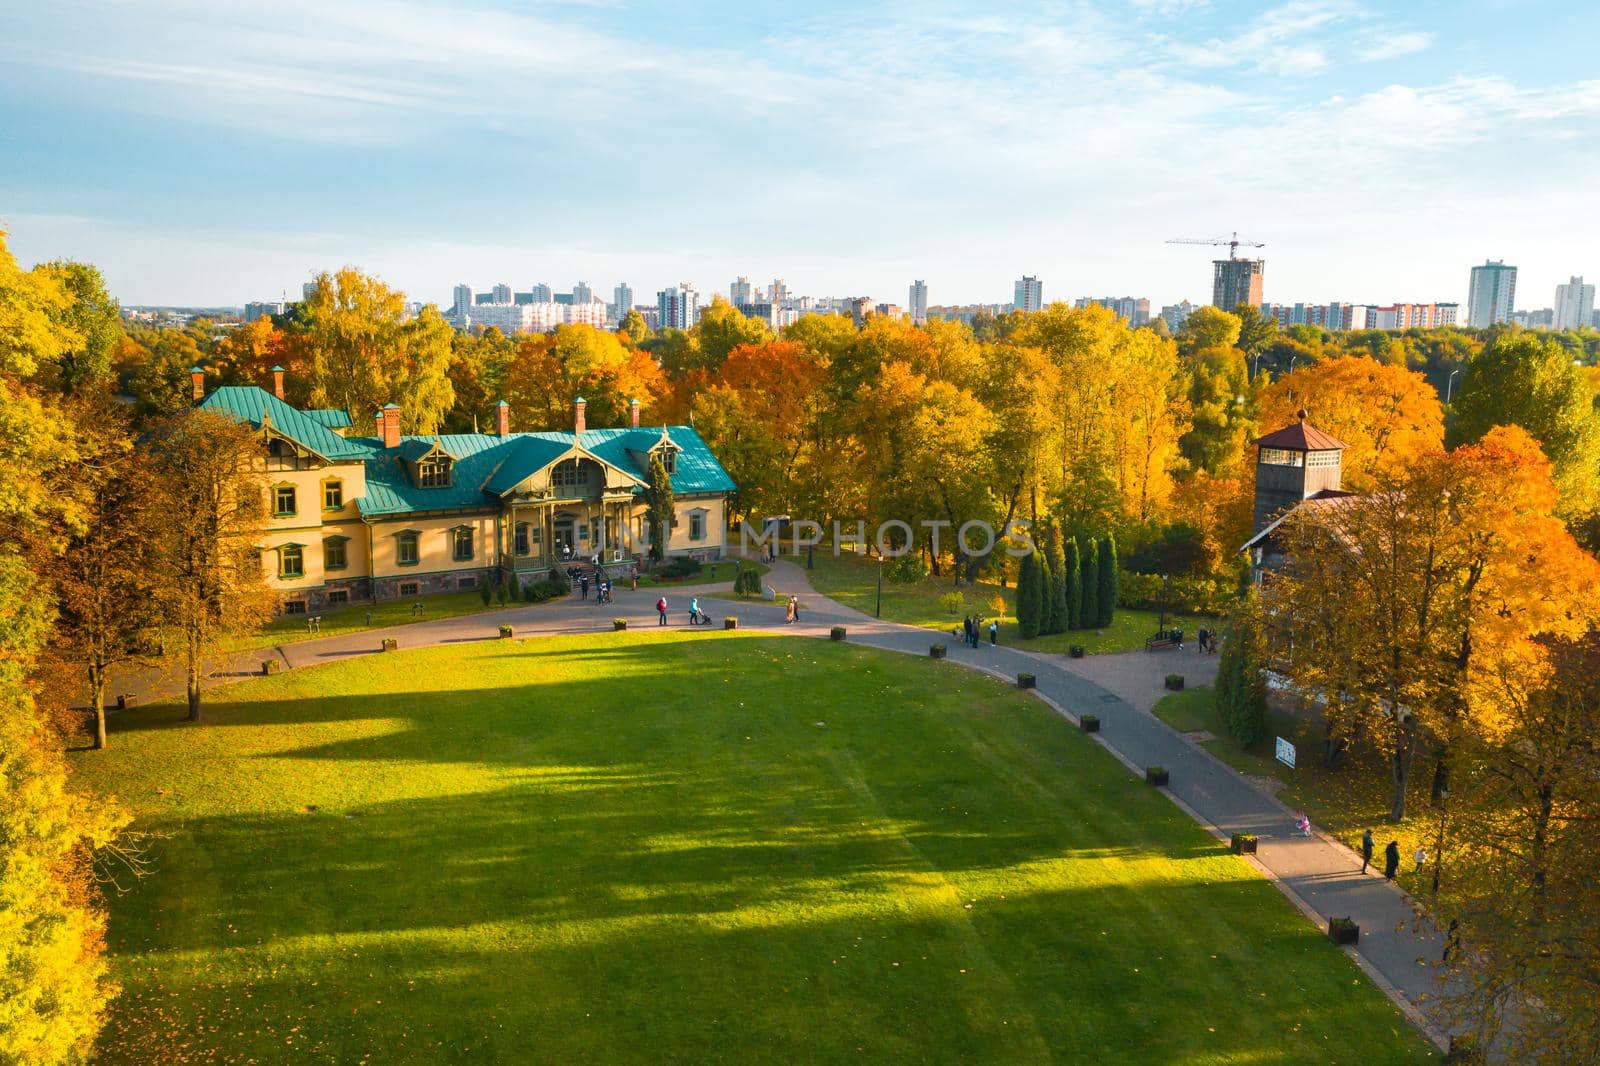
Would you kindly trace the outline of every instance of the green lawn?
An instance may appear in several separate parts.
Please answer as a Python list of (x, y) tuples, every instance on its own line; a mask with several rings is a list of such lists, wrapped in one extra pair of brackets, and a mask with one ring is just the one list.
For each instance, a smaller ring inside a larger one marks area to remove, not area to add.
[[(1159, 612), (1118, 608), (1110, 625), (1102, 630), (1082, 630), (1040, 637), (1019, 643), (1016, 629), (1014, 588), (985, 582), (955, 588), (950, 577), (930, 578), (914, 583), (883, 582), (881, 616), (887, 620), (946, 631), (959, 626), (961, 618), (972, 612), (988, 620), (998, 616), (1001, 622), (1001, 640), (1035, 651), (1066, 653), (1072, 645), (1083, 645), (1087, 654), (1115, 653), (1144, 648), (1144, 641), (1159, 628)], [(835, 557), (827, 546), (818, 546), (813, 558), (814, 567), (806, 574), (814, 590), (871, 616), (878, 608), (877, 562), (846, 551)], [(1167, 627), (1180, 626), (1192, 640), (1199, 626), (1214, 626), (1214, 620), (1198, 615), (1169, 615)], [(961, 593), (962, 603), (953, 610), (942, 604), (942, 598), (953, 593)], [(802, 567), (806, 560), (804, 554), (787, 556)]]
[(1428, 1053), (1394, 1008), (1277, 891), (1040, 702), (957, 666), (835, 643), (741, 633), (672, 632), (471, 643), (356, 659), (223, 687), (208, 696), (207, 723), (182, 725), (179, 707), (154, 706), (114, 715), (110, 751), (73, 756), (86, 785), (118, 794), (147, 835), (153, 874), (111, 903), (113, 966), (123, 986), (98, 1053), (107, 1062), (1043, 1061), (1113, 1063), (1414, 1063)]

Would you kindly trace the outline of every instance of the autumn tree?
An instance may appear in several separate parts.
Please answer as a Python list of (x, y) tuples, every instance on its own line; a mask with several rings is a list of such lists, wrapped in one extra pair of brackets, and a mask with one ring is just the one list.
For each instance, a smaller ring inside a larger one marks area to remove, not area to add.
[(720, 294), (714, 297), (711, 305), (703, 309), (697, 322), (691, 331), (695, 339), (696, 365), (712, 371), (719, 369), (732, 351), (742, 345), (762, 345), (773, 339), (773, 331), (765, 321), (745, 315)]
[(432, 304), (413, 318), (408, 315), (404, 294), (351, 267), (332, 273), (319, 274), (310, 293), (300, 306), (298, 336), (304, 350), (312, 406), (344, 409), (353, 420), (369, 418), (374, 411), (393, 401), (401, 407), (403, 432), (428, 434), (436, 430), (453, 404), (453, 390), (448, 376), (451, 354), (451, 330)]
[(1312, 424), (1342, 441), (1342, 485), (1347, 491), (1371, 491), (1382, 473), (1442, 449), (1445, 417), (1437, 393), (1421, 374), (1362, 355), (1327, 359), (1295, 370), (1272, 381), (1260, 395), (1260, 426), (1270, 430), (1293, 424), (1300, 409), (1309, 408)]
[(1571, 522), (1583, 521), (1600, 506), (1600, 470), (1595, 463), (1600, 453), (1600, 412), (1596, 411), (1593, 395), (1577, 366), (1559, 345), (1527, 331), (1503, 334), (1470, 362), (1453, 402), (1448, 437), (1451, 446), (1478, 441), (1495, 425), (1518, 425), (1531, 434), (1554, 465), (1560, 500), (1559, 513)]
[(54, 278), (68, 298), (65, 305), (57, 307), (53, 313), (60, 326), (78, 340), (66, 346), (52, 363), (46, 376), (48, 387), (65, 393), (102, 386), (110, 379), (113, 354), (123, 335), (120, 305), (107, 291), (104, 280), (98, 269), (91, 265), (72, 261), (52, 261), (35, 269)]
[(1291, 566), (1276, 573), (1268, 587), (1267, 608), (1276, 632), (1293, 640), (1285, 669), (1301, 689), (1322, 694), (1332, 733), (1340, 737), (1369, 736), (1389, 760), (1392, 819), (1404, 819), (1412, 764), (1419, 744), (1430, 737), (1439, 747), (1435, 793), (1447, 784), (1448, 754), (1462, 737), (1489, 735), (1500, 726), (1494, 701), (1483, 698), (1476, 678), (1493, 674), (1537, 638), (1574, 638), (1587, 630), (1600, 577), (1600, 564), (1580, 549), (1552, 512), (1557, 498), (1549, 463), (1525, 431), (1499, 426), (1477, 444), (1423, 458), (1381, 479), (1374, 493), (1303, 504), (1280, 529)]
[(69, 533), (59, 554), (51, 554), (46, 575), (60, 615), (48, 657), (82, 667), (87, 674), (89, 700), (94, 718), (94, 748), (106, 747), (105, 693), (111, 670), (121, 664), (146, 660), (158, 638), (160, 619), (155, 607), (156, 542), (151, 533), (160, 525), (150, 490), (151, 475), (140, 452), (135, 452), (126, 418), (108, 397), (87, 400), (75, 413), (80, 432), (79, 449), (71, 490), (83, 518)]
[(272, 370), (277, 365), (285, 368), (287, 398), (303, 405), (309, 388), (298, 346), (291, 346), (290, 337), (274, 325), (270, 317), (263, 315), (253, 321), (244, 323), (240, 327), (218, 341), (211, 355), (208, 368), (220, 385), (254, 385), (271, 390), (273, 377)]
[(161, 521), (150, 533), (157, 547), (154, 571), (161, 612), (181, 638), (187, 683), (188, 721), (199, 721), (205, 662), (223, 637), (254, 627), (270, 615), (271, 603), (264, 586), (261, 560), (255, 546), (264, 518), (263, 492), (250, 475), (261, 449), (249, 426), (209, 412), (193, 409), (165, 419), (155, 429), (149, 445), (154, 511)]
[(143, 350), (139, 358), (131, 364), (125, 388), (137, 401), (137, 411), (143, 418), (159, 418), (182, 410), (193, 403), (191, 371), (206, 358), (192, 335), (182, 331), (163, 329), (139, 338)]

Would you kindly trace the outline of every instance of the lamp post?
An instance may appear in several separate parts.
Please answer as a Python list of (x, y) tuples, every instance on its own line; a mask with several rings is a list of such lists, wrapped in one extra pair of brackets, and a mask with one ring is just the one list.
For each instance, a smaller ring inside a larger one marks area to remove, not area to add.
[(1252, 366), (1251, 380), (1255, 380), (1259, 374), (1259, 362), (1264, 352), (1259, 352), (1253, 357)]
[(878, 557), (877, 576), (877, 584), (875, 614), (875, 618), (881, 619), (881, 608), (883, 584), (883, 557), (880, 553)]
[(1445, 403), (1447, 407), (1450, 405), (1453, 394), (1453, 383), (1454, 377), (1461, 373), (1461, 368), (1456, 368), (1451, 371), (1447, 378), (1447, 393)]

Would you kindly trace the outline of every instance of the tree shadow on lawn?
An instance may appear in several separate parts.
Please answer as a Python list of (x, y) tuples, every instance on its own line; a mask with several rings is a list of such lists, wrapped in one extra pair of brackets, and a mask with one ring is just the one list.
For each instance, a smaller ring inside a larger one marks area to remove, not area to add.
[[(822, 841), (774, 846), (760, 842), (729, 813), (656, 812), (649, 798), (625, 812), (586, 812), (578, 796), (557, 815), (521, 792), (504, 792), (365, 808), (354, 820), (328, 814), (196, 820), (167, 862), (210, 858), (205, 881), (117, 903), (112, 939), (119, 956), (137, 952), (111, 1034), (130, 1040), (146, 1025), (173, 1024), (201, 1048), (213, 1041), (233, 1055), (280, 1054), (290, 1025), (340, 1059), (371, 1049), (396, 1060), (489, 1050), (491, 1059), (810, 1061), (868, 1054), (970, 1061), (1194, 1061), (1252, 1060), (1329, 1062), (1327, 1038), (1374, 1027), (1376, 995), (1349, 994), (1354, 968), (1256, 878), (1150, 880), (1131, 868), (1124, 879), (1082, 887), (1072, 861), (1041, 870), (928, 871), (897, 842), (831, 823)], [(918, 851), (954, 858), (984, 842), (949, 836), (921, 839)], [(732, 835), (719, 846), (640, 846), (653, 836)], [(1362, 1061), (1412, 1061), (1377, 1051), (1367, 1046)]]

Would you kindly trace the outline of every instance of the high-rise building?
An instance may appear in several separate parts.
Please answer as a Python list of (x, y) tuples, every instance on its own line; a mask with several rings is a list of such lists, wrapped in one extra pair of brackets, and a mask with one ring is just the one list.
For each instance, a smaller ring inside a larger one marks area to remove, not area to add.
[(452, 314), (457, 317), (465, 315), (473, 305), (473, 290), (471, 286), (466, 284), (459, 284), (454, 287), (453, 293)]
[(1124, 298), (1081, 298), (1075, 301), (1075, 307), (1100, 306), (1106, 307), (1125, 320), (1131, 328), (1137, 328), (1148, 324), (1150, 320), (1150, 304), (1148, 299), (1142, 298), (1122, 297)]
[(1567, 284), (1557, 284), (1552, 324), (1555, 329), (1575, 329), (1589, 325), (1593, 316), (1595, 297), (1595, 285), (1585, 284), (1581, 276), (1574, 276)]
[(507, 284), (502, 283), (494, 285), (492, 291), (493, 303), (497, 305), (508, 305), (514, 302), (512, 288)]
[(875, 309), (873, 302), (870, 297), (854, 297), (847, 300), (848, 311), (852, 318), (853, 322), (859, 329), (870, 315), (874, 313)]
[(776, 306), (781, 306), (788, 298), (788, 291), (784, 279), (776, 278), (768, 287), (767, 291), (768, 301)]
[(658, 304), (661, 328), (674, 328), (686, 330), (694, 326), (698, 318), (698, 293), (691, 284), (684, 282), (674, 288), (661, 290), (658, 294)]
[(752, 303), (753, 287), (748, 276), (738, 276), (730, 285), (729, 291), (731, 303), (736, 306)]
[(1162, 306), (1158, 316), (1166, 322), (1170, 330), (1175, 333), (1183, 328), (1188, 318), (1196, 308), (1186, 299), (1177, 304)]
[(614, 316), (619, 323), (626, 318), (628, 314), (633, 308), (633, 291), (627, 283), (619, 283), (614, 289)]
[(922, 325), (926, 323), (928, 317), (927, 286), (923, 280), (914, 280), (911, 284), (909, 290), (909, 311), (912, 322), (917, 325)]
[(1516, 266), (1506, 266), (1502, 261), (1486, 261), (1484, 265), (1471, 268), (1468, 307), (1468, 326), (1485, 327), (1510, 320), (1515, 304)]
[(307, 282), (302, 284), (302, 294), (303, 300), (309, 300), (315, 295), (317, 288), (317, 282)]
[(532, 303), (547, 303), (553, 301), (553, 291), (550, 285), (546, 283), (536, 283), (531, 288)]
[(1024, 276), (1014, 283), (1014, 310), (1026, 312), (1035, 312), (1042, 309), (1042, 282), (1036, 276)]
[(581, 281), (576, 283), (572, 291), (573, 304), (587, 304), (593, 302), (594, 298), (591, 287), (585, 282)]
[(281, 301), (266, 301), (248, 302), (244, 305), (243, 314), (244, 321), (253, 322), (264, 316), (269, 317), (283, 314), (285, 310), (285, 303)]
[(1257, 308), (1263, 304), (1264, 274), (1264, 260), (1231, 258), (1214, 261), (1213, 306), (1232, 313), (1241, 303)]

